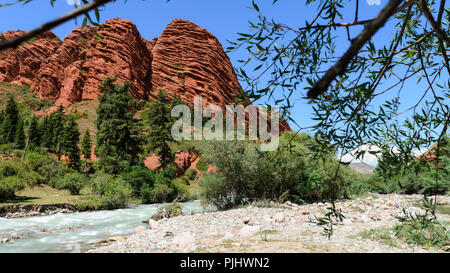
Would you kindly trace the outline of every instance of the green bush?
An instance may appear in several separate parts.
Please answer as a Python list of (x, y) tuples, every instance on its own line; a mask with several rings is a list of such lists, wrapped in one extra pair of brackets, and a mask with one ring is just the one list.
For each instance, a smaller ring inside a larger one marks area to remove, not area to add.
[(260, 151), (258, 143), (249, 141), (219, 142), (206, 141), (199, 144), (197, 148), (202, 154), (202, 158), (217, 168), (217, 174), (213, 175), (207, 174), (199, 180), (199, 184), (202, 189), (203, 202), (213, 204), (219, 209), (225, 209), (241, 205), (251, 201), (266, 200), (280, 202), (287, 200), (295, 202), (325, 200), (332, 198), (346, 198), (354, 194), (360, 194), (366, 190), (366, 179), (356, 173), (348, 167), (342, 164), (336, 177), (336, 170), (339, 164), (334, 153), (329, 152), (316, 159), (313, 149), (317, 142), (306, 134), (295, 135), (287, 131), (280, 139), (280, 150), (266, 152)]
[(245, 141), (226, 141), (220, 142), (206, 141), (197, 147), (202, 153), (202, 155), (208, 162), (217, 167), (217, 171), (224, 177), (226, 184), (226, 193), (220, 192), (226, 196), (216, 196), (223, 201), (232, 202), (225, 207), (236, 206), (246, 203), (249, 197), (252, 197), (253, 192), (258, 179), (264, 177), (259, 175), (261, 171), (261, 167), (260, 153), (256, 150), (255, 145)]
[(27, 154), (25, 161), (25, 167), (27, 171), (32, 171), (37, 173), (40, 177), (39, 181), (36, 182), (39, 184), (49, 184), (54, 177), (60, 175), (64, 173), (64, 164), (63, 164), (54, 158), (49, 154), (44, 154), (33, 152)]
[(232, 198), (229, 194), (228, 186), (224, 177), (217, 176), (216, 174), (205, 174), (200, 178), (198, 182), (201, 189), (201, 202), (204, 207), (211, 205), (215, 206), (219, 210), (231, 209), (234, 205)]
[(165, 185), (168, 187), (170, 187), (172, 180), (175, 179), (175, 173), (174, 169), (170, 168), (167, 168), (162, 170), (155, 175), (155, 184), (154, 182), (155, 187), (159, 185)]
[(432, 198), (427, 198), (425, 195), (422, 201), (426, 212), (423, 214), (415, 214), (403, 209), (403, 215), (396, 218), (401, 222), (394, 227), (397, 237), (404, 239), (407, 243), (416, 244), (427, 247), (433, 247), (442, 248), (450, 246), (450, 235), (445, 226), (438, 221), (435, 213), (436, 205)]
[(450, 188), (450, 142), (448, 136), (444, 136), (441, 141), (438, 173), (438, 182), (436, 186), (436, 161), (416, 160), (408, 164), (404, 164), (399, 160), (398, 156), (388, 150), (384, 150), (373, 175), (369, 182), (370, 187), (375, 191), (381, 193), (391, 193), (396, 192), (410, 194), (446, 194)]
[(187, 185), (183, 179), (179, 178), (172, 181), (171, 188), (173, 188), (174, 192), (174, 194), (173, 194), (177, 200), (183, 202), (197, 199), (197, 192), (193, 191), (191, 187)]
[(25, 187), (24, 183), (14, 176), (9, 176), (0, 179), (0, 200), (10, 198), (15, 196), (15, 192), (19, 191), (24, 189)]
[(145, 185), (146, 187), (147, 188), (151, 188), (154, 186), (155, 182), (155, 172), (144, 167), (138, 166), (133, 166), (129, 171), (121, 175), (121, 178), (129, 184), (133, 190), (133, 194), (136, 196), (140, 196), (142, 195), (141, 190)]
[(1, 174), (0, 175), (4, 177), (7, 177), (17, 175), (18, 171), (17, 169), (12, 166), (8, 165), (4, 166), (1, 170)]
[(181, 205), (175, 202), (172, 203), (167, 205), (166, 205), (158, 209), (158, 211), (150, 218), (157, 221), (158, 221), (165, 218), (169, 218), (179, 216), (183, 214)]
[(90, 185), (92, 193), (96, 194), (97, 196), (91, 198), (87, 203), (80, 205), (80, 209), (85, 210), (111, 209), (122, 208), (126, 207), (133, 194), (133, 191), (130, 185), (127, 184), (125, 180), (120, 179), (116, 179), (111, 175), (99, 173), (92, 179)]
[(143, 184), (140, 189), (140, 193), (141, 199), (142, 204), (148, 204), (152, 203), (153, 199), (152, 198), (152, 188), (147, 184)]
[(174, 190), (167, 185), (165, 184), (158, 184), (151, 190), (150, 195), (150, 203), (161, 203), (170, 201)]
[(88, 182), (89, 178), (85, 175), (80, 173), (69, 173), (58, 179), (54, 182), (54, 187), (58, 189), (67, 189), (73, 195), (79, 195), (82, 188), (86, 186)]
[(157, 174), (161, 175), (161, 176), (166, 178), (172, 180), (176, 178), (176, 170), (174, 168), (170, 167), (163, 169)]
[(198, 174), (197, 170), (193, 169), (189, 169), (185, 172), (185, 176), (189, 178), (190, 180), (194, 180), (196, 179)]
[(200, 156), (199, 160), (197, 162), (196, 167), (199, 171), (203, 172), (207, 172), (209, 167), (208, 164), (203, 156)]

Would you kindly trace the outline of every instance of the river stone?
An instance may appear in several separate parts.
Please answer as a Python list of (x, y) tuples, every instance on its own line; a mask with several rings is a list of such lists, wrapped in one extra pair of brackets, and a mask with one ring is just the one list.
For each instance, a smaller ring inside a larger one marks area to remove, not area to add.
[(107, 240), (110, 242), (119, 242), (124, 240), (125, 239), (121, 236), (117, 236), (115, 237), (111, 237)]
[(223, 240), (232, 240), (234, 237), (234, 235), (230, 232), (226, 232), (223, 238)]
[(137, 234), (143, 232), (147, 230), (144, 226), (139, 226), (134, 229), (134, 234)]
[(249, 238), (253, 236), (258, 232), (259, 232), (260, 228), (259, 226), (250, 226), (246, 225), (240, 229), (239, 232), (239, 236), (243, 238)]
[(201, 243), (204, 244), (211, 244), (215, 241), (213, 239), (209, 238), (205, 238), (201, 240)]
[(173, 239), (173, 243), (174, 247), (179, 248), (185, 248), (191, 246), (195, 243), (195, 238), (190, 233), (187, 233), (177, 236)]
[(149, 219), (148, 224), (150, 229), (159, 229), (160, 227), (159, 223), (156, 221), (152, 219)]

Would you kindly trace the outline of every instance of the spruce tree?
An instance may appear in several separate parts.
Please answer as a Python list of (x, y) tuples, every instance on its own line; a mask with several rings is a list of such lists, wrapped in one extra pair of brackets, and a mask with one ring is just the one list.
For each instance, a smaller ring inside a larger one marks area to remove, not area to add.
[(66, 119), (64, 115), (64, 109), (61, 104), (57, 110), (53, 112), (50, 116), (51, 127), (52, 133), (51, 145), (50, 149), (58, 155), (58, 159), (60, 156), (62, 151), (61, 138), (63, 135), (64, 126), (66, 122)]
[(41, 143), (41, 132), (39, 128), (39, 117), (35, 115), (34, 115), (31, 120), (28, 129), (28, 134), (29, 140), (31, 145), (35, 147), (39, 147)]
[(41, 146), (45, 147), (49, 149), (52, 147), (53, 133), (50, 119), (49, 115), (45, 115), (43, 119), (39, 126), (39, 130), (41, 137)]
[(9, 143), (11, 143), (15, 141), (16, 135), (17, 125), (19, 118), (19, 113), (16, 102), (15, 101), (13, 97), (14, 96), (9, 96), (9, 99), (6, 106), (3, 123), (2, 124), (3, 138), (4, 142)]
[(99, 97), (100, 104), (97, 110), (98, 117), (96, 121), (97, 131), (95, 153), (99, 159), (99, 167), (104, 171), (111, 174), (117, 174), (129, 166), (135, 165), (138, 161), (139, 155), (142, 151), (141, 147), (143, 139), (141, 132), (140, 122), (133, 117), (136, 112), (137, 101), (130, 96), (129, 92), (130, 84), (126, 83), (122, 86), (115, 84), (116, 78), (107, 78), (101, 85), (100, 92), (104, 94)]
[(84, 157), (86, 160), (90, 160), (91, 159), (92, 143), (90, 135), (90, 131), (89, 128), (87, 128), (82, 140), (81, 147), (82, 153)]
[(16, 128), (15, 141), (16, 147), (19, 149), (24, 149), (25, 147), (25, 139), (24, 124), (23, 120), (20, 118), (19, 117)]
[(63, 133), (60, 139), (59, 138), (60, 143), (61, 151), (68, 157), (69, 167), (78, 171), (80, 167), (80, 149), (78, 145), (80, 139), (80, 135), (77, 124), (74, 119), (70, 117), (65, 124)]
[(0, 113), (0, 143), (4, 143), (4, 132), (3, 127), (4, 117), (5, 113), (4, 115), (4, 111), (3, 109)]
[(149, 150), (159, 156), (160, 160), (160, 168), (165, 168), (173, 163), (174, 159), (174, 155), (170, 148), (169, 143), (174, 141), (171, 135), (171, 127), (173, 123), (173, 119), (170, 114), (171, 111), (170, 106), (174, 105), (167, 100), (167, 92), (160, 90), (157, 96), (157, 100), (151, 102), (150, 105), (148, 118), (149, 126), (148, 136), (149, 146)]

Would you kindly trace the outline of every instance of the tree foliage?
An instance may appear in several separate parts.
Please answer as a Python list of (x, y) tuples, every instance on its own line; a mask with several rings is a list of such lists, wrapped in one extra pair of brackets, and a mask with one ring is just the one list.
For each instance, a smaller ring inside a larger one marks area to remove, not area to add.
[(19, 120), (19, 113), (18, 109), (17, 104), (13, 96), (9, 96), (3, 116), (3, 121), (1, 125), (1, 131), (2, 135), (1, 138), (4, 143), (11, 143), (15, 141), (16, 137), (16, 133), (17, 127)]
[(106, 172), (112, 174), (118, 174), (123, 170), (129, 166), (136, 165), (142, 150), (141, 146), (144, 138), (141, 134), (141, 126), (139, 121), (133, 117), (137, 110), (137, 102), (129, 93), (130, 84), (126, 83), (122, 86), (114, 83), (117, 78), (107, 78), (101, 85), (100, 91), (103, 95), (99, 97), (100, 104), (97, 110), (98, 117), (96, 121), (97, 130), (95, 153), (99, 159), (99, 167)]
[(148, 112), (148, 123), (149, 127), (148, 136), (149, 150), (156, 153), (159, 156), (161, 165), (160, 168), (165, 168), (173, 163), (174, 159), (174, 155), (171, 150), (169, 144), (174, 141), (171, 135), (171, 127), (174, 121), (171, 115), (171, 104), (177, 101), (182, 101), (178, 99), (171, 103), (167, 98), (167, 93), (160, 89), (157, 96), (157, 100), (151, 102)]
[(64, 131), (61, 140), (62, 151), (68, 158), (69, 167), (75, 170), (80, 170), (80, 149), (78, 146), (80, 139), (80, 135), (77, 124), (73, 118), (69, 117), (64, 127)]
[(83, 155), (86, 160), (90, 160), (91, 158), (92, 146), (92, 142), (89, 128), (87, 128), (83, 137), (81, 144), (81, 151)]
[[(397, 155), (404, 162), (415, 159), (411, 150), (429, 146), (437, 141), (442, 131), (446, 131), (450, 116), (448, 108), (450, 95), (449, 90), (448, 40), (442, 40), (437, 29), (430, 24), (426, 14), (430, 9), (437, 14), (437, 22), (445, 34), (449, 32), (449, 9), (431, 0), (424, 8), (421, 1), (395, 1), (400, 3), (389, 18), (382, 32), (392, 32), (391, 40), (387, 43), (377, 42), (372, 36), (361, 50), (353, 52), (344, 73), (333, 80), (327, 91), (318, 96), (313, 106), (315, 124), (311, 129), (323, 139), (323, 144), (330, 145), (343, 154), (363, 144), (372, 143), (381, 147), (397, 146), (400, 151)], [(237, 71), (241, 81), (246, 83), (243, 94), (252, 99), (272, 98), (281, 105), (285, 115), (302, 130), (306, 128), (289, 117), (295, 99), (304, 97), (302, 90), (309, 91), (322, 79), (326, 76), (330, 66), (349, 56), (343, 56), (342, 47), (346, 45), (351, 49), (359, 33), (374, 25), (377, 17), (362, 20), (359, 16), (359, 7), (347, 1), (313, 0), (306, 1), (307, 9), (316, 10), (304, 24), (293, 26), (263, 15), (256, 2), (253, 2), (253, 9), (258, 15), (257, 22), (250, 22), (251, 33), (242, 33), (236, 42), (231, 42), (230, 51), (246, 48), (249, 57), (239, 61), (243, 64)], [(417, 104), (403, 110), (399, 98), (407, 93), (401, 92), (404, 84), (415, 81), (427, 83), (424, 89), (414, 91), (419, 93)], [(344, 10), (355, 8), (354, 18), (344, 17)], [(411, 115), (402, 122), (400, 117), (407, 113)], [(270, 79), (262, 82), (263, 76)]]

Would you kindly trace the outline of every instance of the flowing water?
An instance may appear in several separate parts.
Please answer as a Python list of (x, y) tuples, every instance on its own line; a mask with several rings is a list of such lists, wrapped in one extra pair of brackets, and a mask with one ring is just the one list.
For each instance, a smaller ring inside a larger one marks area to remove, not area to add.
[[(76, 252), (85, 251), (96, 246), (98, 239), (105, 239), (116, 236), (122, 236), (132, 234), (134, 229), (138, 226), (142, 225), (142, 221), (148, 220), (163, 204), (154, 204), (150, 205), (143, 205), (131, 208), (105, 211), (83, 212), (68, 214), (58, 214), (45, 216), (10, 219), (0, 218), (0, 240), (4, 238), (19, 237), (12, 242), (0, 243), (0, 253), (28, 253), (33, 252), (40, 253), (63, 252)], [(203, 212), (203, 209), (198, 201), (181, 203), (184, 214), (198, 213)]]

